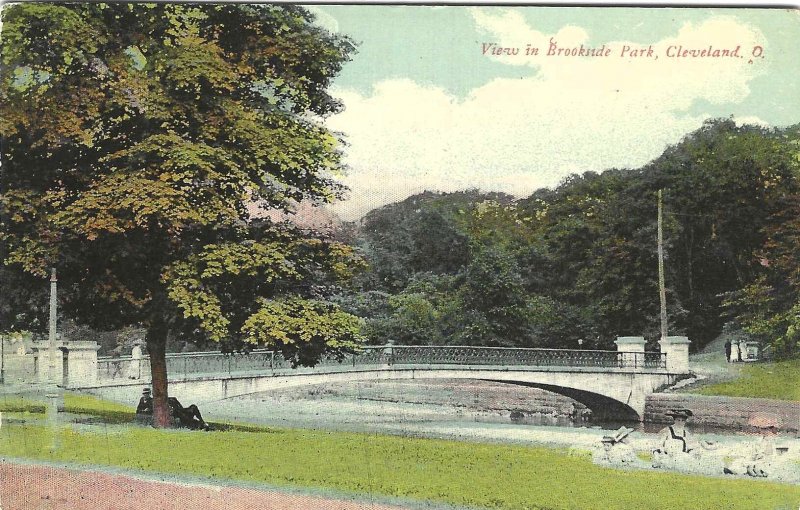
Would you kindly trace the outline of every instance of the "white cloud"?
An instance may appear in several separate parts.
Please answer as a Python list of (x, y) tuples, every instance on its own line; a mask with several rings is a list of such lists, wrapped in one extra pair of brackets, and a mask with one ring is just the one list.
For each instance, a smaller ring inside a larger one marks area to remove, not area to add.
[(327, 30), (332, 33), (339, 33), (339, 25), (337, 20), (332, 16), (318, 7), (319, 6), (310, 5), (304, 7), (315, 16), (315, 24)]
[[(698, 127), (709, 116), (688, 114), (689, 109), (698, 99), (717, 104), (740, 103), (749, 93), (748, 83), (759, 71), (745, 59), (668, 59), (662, 54), (668, 45), (681, 45), (690, 48), (743, 46), (742, 53), (754, 44), (764, 45), (761, 33), (730, 18), (718, 17), (697, 25), (687, 24), (674, 36), (654, 43), (659, 59), (633, 60), (616, 56), (604, 58), (499, 56), (494, 58), (507, 64), (533, 67), (532, 76), (524, 79), (496, 79), (472, 91), (466, 99), (460, 101), (443, 90), (402, 79), (379, 82), (367, 96), (350, 90), (335, 91), (347, 107), (345, 112), (328, 120), (330, 128), (346, 133), (349, 144), (346, 161), (352, 168), (343, 181), (352, 188), (351, 199), (334, 206), (340, 215), (350, 220), (373, 208), (424, 190), (453, 191), (472, 187), (524, 196), (539, 187), (556, 185), (568, 173), (619, 167), (638, 167), (660, 154), (667, 144), (678, 142), (684, 134)], [(517, 12), (476, 9), (471, 10), (477, 27), (487, 41), (524, 48), (529, 42), (546, 50), (551, 37), (566, 48), (587, 43), (589, 36), (581, 27), (567, 26), (550, 35), (534, 30)], [(627, 42), (612, 41), (605, 44), (616, 52)]]

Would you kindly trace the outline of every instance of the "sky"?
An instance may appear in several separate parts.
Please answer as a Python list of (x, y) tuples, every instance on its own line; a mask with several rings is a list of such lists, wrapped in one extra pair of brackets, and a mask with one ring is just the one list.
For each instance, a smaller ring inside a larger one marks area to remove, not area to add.
[[(325, 120), (327, 127), (344, 135), (347, 172), (341, 179), (350, 189), (348, 198), (332, 207), (345, 220), (355, 220), (373, 208), (428, 190), (445, 192), (474, 188), (526, 197), (538, 188), (555, 186), (568, 174), (616, 168), (635, 168), (646, 164), (710, 118), (731, 117), (742, 123), (784, 126), (800, 123), (800, 55), (795, 44), (800, 37), (800, 12), (780, 9), (664, 8), (465, 7), (337, 5), (310, 6), (320, 25), (356, 40), (359, 49), (334, 82), (331, 92), (344, 103), (344, 111)], [(684, 49), (741, 49), (734, 57), (675, 57), (678, 45)], [(579, 47), (610, 51), (609, 56), (547, 55), (552, 43), (566, 50)], [(517, 55), (492, 55), (490, 46), (519, 49)], [(528, 46), (539, 49), (538, 55), (525, 55)], [(640, 52), (621, 54), (625, 46)]]

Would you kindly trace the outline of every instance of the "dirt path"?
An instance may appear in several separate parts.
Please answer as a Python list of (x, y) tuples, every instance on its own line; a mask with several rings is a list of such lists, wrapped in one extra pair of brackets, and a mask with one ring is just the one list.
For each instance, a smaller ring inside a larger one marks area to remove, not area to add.
[(40, 465), (15, 464), (0, 460), (0, 510), (214, 510), (218, 509), (253, 510), (404, 510), (403, 507), (272, 491), (230, 486), (206, 485), (165, 481), (149, 480), (128, 475), (76, 470)]

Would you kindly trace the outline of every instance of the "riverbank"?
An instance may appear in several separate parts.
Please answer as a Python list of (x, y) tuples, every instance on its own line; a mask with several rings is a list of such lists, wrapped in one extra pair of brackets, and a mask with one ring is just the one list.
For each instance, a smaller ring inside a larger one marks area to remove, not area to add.
[[(498, 413), (485, 419), (506, 419), (505, 423), (481, 420), (464, 407), (456, 417), (451, 407), (419, 402), (399, 403), (372, 398), (377, 394), (392, 399), (401, 394), (414, 401), (414, 392), (455, 394), (452, 388), (432, 388), (418, 380), (419, 388), (382, 386), (337, 388), (330, 386), (251, 396), (246, 400), (221, 402), (233, 413), (227, 417), (218, 406), (204, 405), (202, 410), (209, 421), (251, 421), (245, 416), (260, 417), (261, 424), (239, 424), (208, 433), (182, 430), (157, 430), (120, 421), (133, 411), (89, 397), (69, 396), (68, 407), (92, 416), (63, 413), (56, 429), (39, 412), (5, 414), (0, 433), (0, 456), (61, 463), (85, 468), (98, 465), (146, 474), (204, 478), (221, 485), (246, 483), (286, 490), (329, 490), (356, 499), (368, 496), (384, 502), (396, 497), (403, 501), (475, 508), (521, 509), (636, 508), (657, 510), (677, 507), (717, 509), (794, 508), (800, 503), (800, 486), (721, 474), (711, 477), (647, 469), (625, 470), (591, 464), (591, 452), (609, 431), (598, 427), (541, 426), (511, 422), (509, 416)], [(747, 434), (703, 435), (702, 439), (716, 441), (719, 455), (733, 455), (755, 439)], [(654, 446), (655, 435), (639, 429), (629, 436), (629, 444), (645, 459)], [(304, 429), (262, 425), (267, 421), (304, 424)], [(800, 442), (793, 440), (791, 452), (800, 450)], [(352, 400), (353, 393), (366, 398)]]
[(667, 414), (672, 409), (683, 408), (692, 410), (693, 414), (691, 421), (696, 428), (714, 430), (726, 430), (733, 432), (759, 433), (771, 428), (797, 435), (800, 430), (800, 402), (757, 398), (732, 397), (713, 395), (709, 396), (683, 393), (660, 393), (647, 396), (644, 417), (645, 422), (669, 424), (673, 421)]
[[(686, 387), (683, 391), (705, 395), (712, 395), (736, 397), (759, 398), (788, 401), (800, 404), (800, 359), (773, 362), (727, 363), (716, 372), (724, 371), (728, 373), (726, 377), (707, 377), (690, 386)], [(715, 361), (709, 361), (693, 365), (693, 369), (701, 374), (708, 371), (710, 365), (725, 363), (724, 357)]]

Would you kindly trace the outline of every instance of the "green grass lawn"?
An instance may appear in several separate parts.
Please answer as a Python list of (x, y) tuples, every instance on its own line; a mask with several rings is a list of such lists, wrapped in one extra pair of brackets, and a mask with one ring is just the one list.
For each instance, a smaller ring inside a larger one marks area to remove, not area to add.
[[(244, 481), (282, 486), (330, 489), (355, 494), (372, 494), (469, 506), (510, 509), (652, 509), (693, 508), (758, 509), (797, 508), (800, 503), (800, 487), (745, 480), (727, 480), (660, 472), (624, 471), (594, 466), (589, 459), (552, 448), (488, 444), (353, 433), (269, 428), (243, 424), (224, 424), (227, 430), (209, 433), (119, 425), (133, 420), (133, 408), (83, 395), (66, 393), (63, 406), (67, 412), (99, 416), (108, 426), (78, 427), (64, 426), (57, 435), (44, 423), (6, 424), (0, 430), (0, 456), (15, 457), (111, 466), (144, 471)], [(0, 411), (44, 413), (46, 404), (26, 398), (0, 398)]]
[(705, 395), (765, 398), (795, 401), (800, 401), (800, 359), (769, 363), (750, 364), (742, 367), (740, 377), (732, 381), (723, 382), (697, 388), (691, 391)]
[(0, 412), (19, 413), (36, 413), (38, 414), (45, 413), (47, 404), (42, 401), (30, 398), (16, 396), (2, 395), (0, 398)]
[(118, 425), (73, 428), (65, 425), (58, 433), (53, 452), (53, 430), (38, 424), (11, 424), (0, 428), (0, 456), (38, 459), (120, 467), (144, 471), (266, 483), (279, 486), (333, 489), (354, 494), (371, 494), (480, 507), (511, 509), (758, 509), (797, 508), (800, 503), (800, 487), (746, 480), (729, 480), (656, 472), (614, 470), (593, 465), (587, 456), (574, 456), (560, 449), (411, 438), (369, 434), (252, 427), (250, 431), (198, 432)]
[[(135, 415), (135, 409), (124, 405), (109, 401), (103, 400), (93, 396), (66, 392), (64, 396), (64, 404), (63, 411), (75, 414), (87, 414), (102, 418), (106, 423), (124, 423), (132, 421)], [(44, 414), (48, 404), (43, 398), (33, 396), (27, 397), (3, 395), (0, 398), (0, 412)]]

